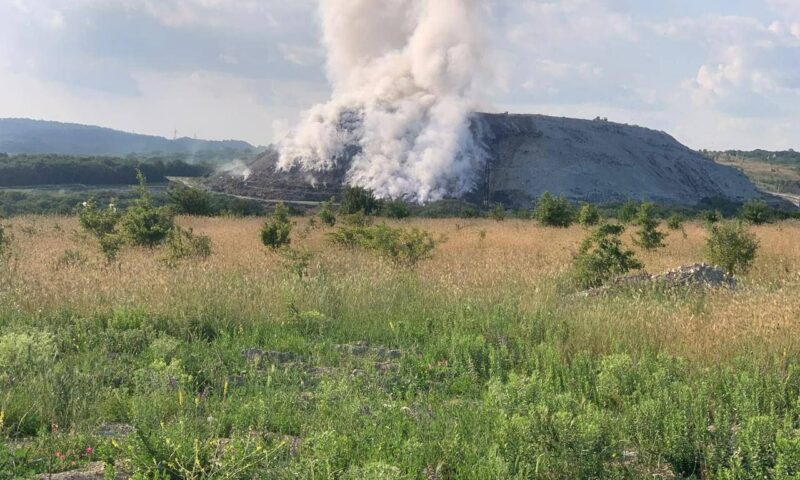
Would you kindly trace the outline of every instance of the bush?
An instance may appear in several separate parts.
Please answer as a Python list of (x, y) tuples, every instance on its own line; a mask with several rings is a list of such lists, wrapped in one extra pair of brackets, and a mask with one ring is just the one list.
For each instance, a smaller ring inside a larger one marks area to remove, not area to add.
[(411, 214), (410, 208), (407, 203), (400, 199), (392, 200), (384, 202), (382, 211), (385, 216), (389, 218), (398, 219), (403, 219), (408, 218)]
[(623, 275), (631, 270), (640, 269), (643, 265), (635, 257), (634, 252), (623, 248), (620, 236), (625, 230), (624, 226), (613, 224), (605, 224), (592, 233), (582, 242), (579, 252), (573, 262), (573, 274), (576, 285), (581, 288), (590, 288), (597, 287), (616, 276)]
[(577, 221), (580, 225), (585, 226), (595, 226), (600, 222), (601, 216), (600, 212), (596, 205), (590, 203), (586, 203), (581, 206), (577, 216)]
[(78, 207), (78, 218), (81, 225), (86, 231), (98, 238), (115, 233), (117, 226), (121, 217), (113, 200), (109, 204), (106, 208), (101, 209), (96, 206), (95, 199), (91, 198)]
[(273, 213), (272, 220), (267, 222), (262, 226), (261, 233), (261, 240), (264, 245), (272, 249), (277, 249), (289, 245), (291, 241), (290, 236), (292, 229), (292, 225), (289, 217), (289, 213), (287, 208), (282, 202), (277, 204)]
[(633, 222), (639, 209), (639, 206), (637, 202), (633, 200), (629, 200), (622, 205), (618, 210), (617, 217), (620, 222), (627, 224)]
[(50, 334), (45, 332), (33, 331), (29, 332), (10, 332), (0, 336), (0, 382), (4, 375), (16, 376), (29, 372), (43, 369), (52, 364), (55, 360), (57, 349), (54, 337)]
[(176, 225), (170, 232), (167, 238), (165, 255), (163, 259), (164, 263), (170, 266), (175, 266), (181, 260), (189, 258), (200, 259), (205, 259), (211, 256), (212, 252), (212, 243), (210, 237), (202, 235), (195, 235), (192, 229), (185, 230), (179, 226)]
[(11, 234), (7, 232), (4, 225), (0, 224), (0, 259), (4, 258), (8, 253), (12, 240)]
[(680, 230), (682, 229), (686, 219), (682, 214), (676, 212), (672, 214), (668, 218), (666, 222), (667, 226), (670, 230)]
[(329, 238), (333, 243), (348, 247), (359, 247), (376, 252), (380, 256), (388, 259), (396, 265), (401, 266), (413, 267), (421, 260), (429, 256), (436, 244), (430, 233), (415, 228), (410, 230), (399, 228), (393, 228), (386, 225), (379, 225), (375, 226), (360, 226), (342, 227), (337, 231), (329, 234)]
[(138, 172), (139, 185), (137, 191), (139, 196), (121, 218), (121, 229), (127, 240), (133, 245), (153, 247), (163, 242), (168, 236), (174, 225), (174, 217), (168, 207), (153, 207), (150, 195), (146, 187), (146, 181), (142, 173)]
[(653, 204), (646, 202), (641, 204), (636, 217), (636, 224), (640, 227), (637, 231), (637, 237), (636, 244), (647, 250), (653, 250), (665, 246), (663, 241), (666, 236), (664, 233), (658, 230), (659, 221), (655, 217)]
[(718, 210), (705, 210), (699, 213), (699, 217), (702, 221), (708, 224), (714, 224), (720, 222), (723, 218), (722, 213)]
[(730, 274), (746, 273), (751, 267), (755, 259), (759, 245), (757, 238), (740, 222), (729, 222), (718, 225), (712, 225), (709, 230), (709, 237), (706, 244), (705, 251), (708, 261), (723, 268)]
[(770, 222), (772, 217), (772, 211), (765, 201), (761, 200), (754, 200), (744, 204), (741, 209), (740, 215), (743, 220), (754, 225), (761, 225)]
[(378, 212), (381, 206), (379, 201), (375, 198), (372, 191), (359, 187), (345, 186), (342, 195), (342, 201), (339, 212), (346, 215), (355, 214), (361, 212), (367, 215), (372, 215)]
[(490, 218), (498, 222), (504, 221), (505, 217), (505, 210), (502, 204), (497, 204), (489, 213)]
[(575, 212), (571, 203), (562, 195), (558, 197), (553, 197), (549, 192), (545, 192), (539, 199), (536, 204), (533, 214), (534, 218), (539, 221), (542, 225), (565, 228), (570, 226), (574, 220), (575, 216)]
[(332, 207), (333, 203), (333, 199), (322, 203), (319, 211), (318, 216), (320, 220), (323, 224), (331, 227), (335, 226), (337, 220)]
[(212, 195), (204, 190), (182, 186), (168, 190), (167, 194), (169, 199), (170, 205), (176, 213), (188, 215), (201, 216), (213, 215)]

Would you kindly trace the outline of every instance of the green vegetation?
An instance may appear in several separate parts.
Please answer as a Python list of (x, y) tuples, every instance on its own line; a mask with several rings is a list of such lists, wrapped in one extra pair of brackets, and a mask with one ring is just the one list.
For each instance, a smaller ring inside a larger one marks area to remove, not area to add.
[(600, 286), (609, 280), (633, 270), (643, 268), (642, 264), (636, 259), (633, 251), (624, 249), (620, 237), (625, 229), (622, 225), (606, 224), (601, 226), (583, 240), (578, 253), (573, 262), (573, 280), (579, 288), (591, 288)]
[(293, 227), (289, 216), (289, 212), (286, 206), (282, 203), (278, 203), (275, 208), (272, 216), (272, 220), (263, 224), (261, 231), (261, 240), (264, 245), (273, 250), (288, 246), (291, 241), (290, 235)]
[(121, 232), (132, 245), (152, 247), (163, 242), (168, 236), (174, 225), (174, 217), (170, 209), (166, 207), (157, 207), (153, 205), (150, 194), (146, 187), (146, 181), (144, 176), (140, 171), (137, 176), (139, 182), (138, 193), (139, 197), (134, 202), (119, 219)]
[(395, 219), (404, 219), (411, 216), (411, 211), (407, 203), (401, 199), (396, 199), (392, 200), (387, 200), (383, 202), (382, 209), (382, 213), (385, 217)]
[(373, 192), (360, 187), (345, 186), (342, 193), (342, 200), (339, 213), (346, 215), (356, 214), (360, 212), (366, 215), (373, 215), (379, 212), (381, 208), (381, 202), (375, 198)]
[(170, 231), (167, 237), (165, 254), (163, 260), (166, 265), (174, 267), (182, 260), (201, 260), (209, 258), (212, 253), (212, 243), (210, 237), (203, 235), (196, 235), (192, 229), (184, 229), (176, 224)]
[(167, 195), (169, 199), (169, 203), (175, 213), (187, 215), (206, 216), (214, 214), (213, 201), (213, 195), (206, 191), (194, 188), (183, 186), (178, 186), (168, 190)]
[(396, 266), (413, 267), (421, 260), (428, 257), (434, 249), (437, 243), (433, 238), (430, 233), (416, 228), (412, 229), (394, 228), (382, 224), (373, 226), (353, 226), (341, 227), (336, 231), (328, 234), (331, 241), (335, 244), (351, 248), (358, 247), (373, 251), (378, 255), (389, 260)]
[(185, 159), (145, 158), (89, 157), (77, 157), (58, 155), (21, 155), (0, 157), (0, 187), (7, 187), (62, 184), (103, 185), (130, 185), (137, 181), (137, 171), (141, 171), (149, 179), (157, 183), (166, 182), (166, 176), (187, 177), (197, 177), (207, 175), (213, 172), (213, 168), (208, 165), (189, 164)]
[(709, 236), (705, 251), (709, 261), (722, 267), (730, 274), (747, 273), (754, 261), (759, 247), (759, 243), (755, 236), (740, 222), (727, 222), (717, 225), (711, 225), (709, 229)]
[(505, 207), (501, 204), (496, 204), (489, 213), (489, 217), (498, 222), (505, 220)]
[(668, 217), (666, 222), (667, 226), (670, 230), (679, 230), (683, 229), (684, 224), (687, 218), (681, 213), (675, 212)]
[(635, 241), (637, 245), (646, 250), (654, 250), (665, 246), (663, 241), (667, 235), (657, 229), (660, 223), (655, 216), (653, 204), (646, 202), (641, 204), (635, 218), (635, 222), (639, 227), (636, 233), (637, 237)]
[(771, 221), (772, 213), (770, 208), (764, 200), (754, 200), (743, 204), (740, 215), (743, 220), (754, 225), (761, 225)]
[(322, 203), (318, 212), (318, 216), (323, 225), (331, 227), (335, 226), (337, 220), (335, 214), (333, 210), (333, 199)]
[(625, 224), (629, 224), (634, 221), (639, 210), (639, 203), (633, 200), (629, 200), (620, 206), (617, 213), (617, 219), (621, 222)]
[(554, 197), (548, 192), (546, 192), (537, 200), (533, 214), (533, 217), (543, 225), (566, 228), (570, 226), (575, 218), (574, 206), (562, 195), (558, 197)]
[(577, 222), (584, 227), (588, 227), (597, 225), (601, 220), (601, 214), (599, 210), (596, 205), (590, 203), (586, 203), (580, 206), (577, 216)]
[(772, 151), (757, 150), (749, 151), (703, 152), (710, 158), (719, 163), (737, 168), (750, 178), (758, 187), (765, 190), (779, 193), (800, 194), (800, 153), (793, 150), (783, 151)]

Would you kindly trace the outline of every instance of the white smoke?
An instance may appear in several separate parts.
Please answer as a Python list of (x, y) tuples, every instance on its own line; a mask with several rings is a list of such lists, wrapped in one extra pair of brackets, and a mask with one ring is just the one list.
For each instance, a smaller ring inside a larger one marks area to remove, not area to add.
[(328, 72), (333, 88), (333, 99), (310, 109), (301, 123), (280, 145), (279, 168), (288, 169), (296, 164), (308, 171), (328, 170), (354, 154), (347, 175), (347, 182), (373, 190), (380, 197), (405, 198), (412, 201), (425, 202), (465, 193), (473, 189), (483, 154), (469, 130), (469, 117), (478, 105), (478, 95), (485, 65), (485, 45), (482, 21), (485, 1), (480, 0), (320, 0), (325, 45), (328, 53)]
[(252, 175), (252, 171), (245, 162), (239, 159), (235, 159), (228, 163), (221, 166), (216, 170), (219, 172), (224, 173), (232, 177), (241, 177), (244, 182)]

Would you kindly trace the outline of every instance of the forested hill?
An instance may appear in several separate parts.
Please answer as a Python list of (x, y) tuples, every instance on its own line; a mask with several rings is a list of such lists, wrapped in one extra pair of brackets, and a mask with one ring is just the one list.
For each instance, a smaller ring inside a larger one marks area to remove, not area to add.
[(126, 156), (130, 154), (159, 152), (164, 153), (185, 153), (223, 151), (253, 152), (256, 148), (246, 142), (234, 140), (215, 141), (180, 138), (173, 140), (162, 137), (129, 133), (102, 127), (25, 119), (0, 119), (0, 151), (13, 155), (18, 154), (46, 154), (108, 156)]

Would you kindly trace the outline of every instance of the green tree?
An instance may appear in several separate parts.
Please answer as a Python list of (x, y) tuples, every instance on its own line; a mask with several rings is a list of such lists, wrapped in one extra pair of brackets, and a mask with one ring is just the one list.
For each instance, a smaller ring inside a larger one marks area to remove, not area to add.
[(146, 186), (146, 179), (140, 170), (137, 174), (139, 182), (137, 189), (138, 197), (121, 218), (121, 224), (122, 232), (130, 243), (134, 245), (153, 247), (163, 242), (174, 227), (174, 216), (168, 207), (153, 207), (150, 194)]
[(536, 204), (533, 214), (534, 218), (539, 221), (542, 225), (566, 228), (570, 226), (574, 220), (575, 216), (575, 211), (571, 203), (562, 195), (558, 197), (553, 197), (548, 191), (541, 195)]
[(668, 218), (666, 222), (667, 226), (670, 230), (681, 230), (683, 227), (685, 221), (685, 217), (681, 214), (676, 212), (676, 213), (671, 214)]
[(342, 195), (342, 202), (339, 211), (341, 214), (350, 215), (362, 212), (366, 215), (372, 215), (376, 213), (380, 210), (381, 204), (374, 196), (373, 192), (361, 187), (345, 186)]
[(335, 225), (337, 220), (334, 212), (333, 211), (333, 199), (322, 203), (319, 210), (318, 215), (319, 219), (323, 224), (331, 227)]
[(401, 199), (396, 199), (390, 200), (384, 202), (382, 210), (383, 213), (387, 218), (400, 219), (408, 218), (411, 214), (408, 204)]
[(659, 222), (656, 218), (654, 213), (655, 209), (654, 205), (648, 202), (641, 204), (637, 213), (635, 222), (638, 226), (636, 244), (647, 250), (654, 250), (665, 246), (663, 241), (667, 235), (658, 230)]
[(718, 210), (705, 210), (700, 213), (699, 216), (701, 220), (708, 224), (714, 224), (720, 222), (723, 218), (722, 213)]
[(213, 211), (212, 198), (211, 194), (206, 191), (194, 188), (184, 186), (180, 186), (167, 191), (170, 204), (177, 213), (186, 215), (203, 216), (207, 216), (212, 215)]
[(619, 207), (617, 216), (619, 221), (625, 224), (628, 224), (633, 222), (639, 209), (639, 206), (637, 202), (633, 200), (629, 200)]
[(742, 222), (727, 222), (717, 225), (710, 225), (709, 234), (705, 249), (706, 256), (709, 261), (725, 269), (729, 274), (746, 273), (751, 267), (756, 257), (759, 246), (757, 238), (749, 232)]
[(261, 240), (264, 245), (272, 249), (278, 249), (289, 245), (291, 241), (290, 236), (292, 229), (292, 225), (289, 216), (288, 208), (281, 202), (277, 204), (273, 213), (272, 220), (267, 222), (262, 226), (261, 233)]
[(612, 224), (607, 224), (600, 227), (583, 240), (580, 249), (573, 262), (573, 275), (575, 283), (581, 288), (590, 288), (599, 286), (617, 276), (625, 274), (631, 270), (639, 269), (644, 266), (636, 259), (633, 251), (624, 249), (620, 236), (626, 230), (622, 225)]
[(597, 206), (593, 204), (589, 203), (585, 203), (579, 209), (577, 217), (577, 221), (580, 225), (585, 226), (595, 226), (600, 222), (601, 218), (600, 212)]
[(760, 225), (768, 223), (771, 219), (772, 215), (772, 211), (765, 201), (761, 200), (754, 200), (746, 203), (742, 206), (740, 213), (741, 218), (747, 222), (754, 225)]
[(89, 233), (98, 238), (115, 233), (120, 219), (122, 215), (117, 208), (116, 203), (113, 199), (106, 208), (99, 208), (92, 197), (78, 207), (78, 220), (82, 227)]

